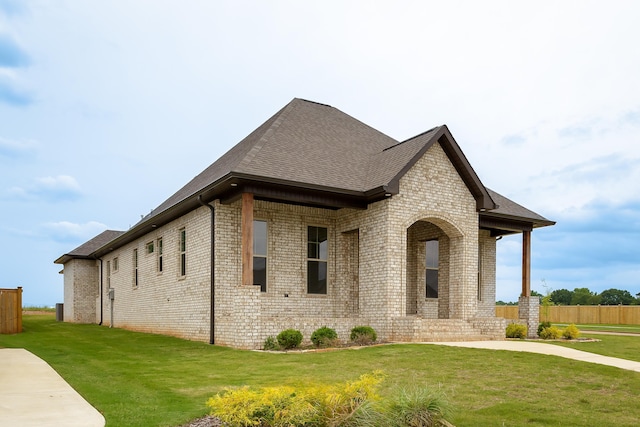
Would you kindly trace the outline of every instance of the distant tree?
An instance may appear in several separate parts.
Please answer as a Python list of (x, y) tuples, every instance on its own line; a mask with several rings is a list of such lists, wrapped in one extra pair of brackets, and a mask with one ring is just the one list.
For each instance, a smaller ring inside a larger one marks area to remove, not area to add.
[(573, 292), (566, 289), (559, 289), (551, 292), (550, 297), (553, 302), (558, 305), (571, 305), (572, 298)]
[(540, 293), (534, 290), (531, 290), (531, 296), (535, 296), (542, 297), (544, 296)]
[(600, 297), (596, 293), (591, 291), (587, 288), (575, 288), (573, 292), (571, 301), (571, 305), (598, 305), (600, 302)]
[(601, 299), (600, 304), (605, 305), (620, 305), (618, 304), (626, 305), (630, 305), (634, 303), (635, 299), (628, 290), (620, 290), (612, 288), (604, 291), (600, 295)]

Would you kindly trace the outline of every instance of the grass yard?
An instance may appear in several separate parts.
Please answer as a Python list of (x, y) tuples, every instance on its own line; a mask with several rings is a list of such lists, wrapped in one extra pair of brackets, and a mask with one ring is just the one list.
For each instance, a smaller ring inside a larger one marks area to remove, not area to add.
[(579, 336), (601, 340), (597, 342), (574, 342), (552, 341), (549, 343), (575, 349), (608, 356), (621, 358), (640, 362), (640, 336), (636, 337), (594, 334), (590, 336), (588, 332), (584, 332)]
[[(457, 426), (636, 426), (640, 417), (640, 374), (615, 368), (534, 354), (458, 348), (430, 345), (391, 345), (318, 353), (278, 354), (234, 350), (157, 335), (137, 333), (92, 325), (79, 325), (55, 322), (54, 315), (23, 316), (24, 333), (15, 335), (0, 335), (0, 347), (23, 347), (44, 359), (105, 416), (108, 426), (175, 426), (206, 414), (206, 399), (227, 386), (303, 385), (312, 382), (338, 382), (355, 379), (362, 374), (381, 368), (389, 375), (383, 384), (382, 395), (395, 387), (415, 383), (443, 388), (456, 410), (451, 421)], [(626, 343), (636, 352), (640, 352), (640, 340), (633, 337), (614, 337), (631, 339)], [(606, 344), (612, 336), (597, 336)]]

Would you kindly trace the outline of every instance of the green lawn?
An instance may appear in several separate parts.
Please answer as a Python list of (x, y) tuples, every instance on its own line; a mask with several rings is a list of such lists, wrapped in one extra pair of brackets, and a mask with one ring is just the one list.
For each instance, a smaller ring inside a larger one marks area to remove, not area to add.
[(636, 337), (610, 335), (590, 334), (586, 332), (581, 334), (581, 337), (598, 339), (598, 342), (569, 342), (557, 341), (549, 342), (553, 344), (607, 356), (616, 357), (640, 362), (640, 336)]
[[(24, 333), (10, 336), (0, 335), (0, 347), (23, 347), (43, 358), (105, 416), (108, 426), (175, 426), (207, 413), (205, 401), (210, 396), (228, 386), (249, 385), (302, 385), (311, 382), (336, 382), (355, 379), (364, 373), (380, 368), (389, 375), (382, 388), (383, 395), (394, 387), (415, 383), (442, 388), (448, 395), (456, 411), (452, 422), (458, 426), (636, 426), (640, 417), (640, 374), (600, 365), (583, 363), (549, 356), (515, 352), (480, 350), (427, 345), (391, 345), (320, 353), (274, 354), (229, 349), (157, 335), (136, 333), (92, 325), (78, 325), (55, 322), (53, 315), (24, 316)], [(640, 340), (630, 336), (634, 351), (640, 352)], [(605, 344), (610, 337), (598, 336)]]

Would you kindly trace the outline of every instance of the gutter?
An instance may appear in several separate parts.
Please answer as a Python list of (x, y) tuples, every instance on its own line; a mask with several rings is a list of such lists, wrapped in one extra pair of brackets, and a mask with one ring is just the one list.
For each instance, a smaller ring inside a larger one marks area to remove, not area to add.
[(210, 251), (210, 337), (209, 344), (215, 344), (215, 209), (209, 204), (203, 202), (202, 195), (198, 195), (197, 199), (200, 204), (209, 208), (211, 213)]

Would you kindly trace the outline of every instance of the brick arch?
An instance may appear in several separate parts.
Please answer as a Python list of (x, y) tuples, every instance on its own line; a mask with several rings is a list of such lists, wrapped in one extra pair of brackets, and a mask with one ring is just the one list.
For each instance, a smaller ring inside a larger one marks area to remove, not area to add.
[(432, 223), (442, 229), (448, 236), (453, 238), (458, 237), (464, 237), (465, 235), (464, 231), (458, 226), (452, 218), (442, 213), (428, 212), (422, 212), (415, 214), (409, 219), (405, 225), (405, 229), (407, 229), (416, 223), (422, 221)]
[[(458, 318), (462, 315), (461, 311), (459, 294), (462, 280), (460, 267), (464, 261), (464, 251), (465, 233), (446, 215), (430, 213), (415, 216), (414, 220), (406, 225), (406, 254), (405, 311), (407, 315), (425, 318), (440, 319)], [(437, 299), (427, 299), (425, 293), (424, 258), (425, 253), (423, 242), (432, 239), (438, 239), (440, 243), (440, 252), (439, 291)]]

